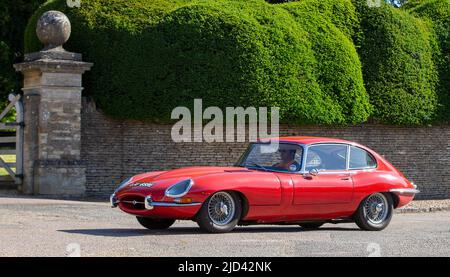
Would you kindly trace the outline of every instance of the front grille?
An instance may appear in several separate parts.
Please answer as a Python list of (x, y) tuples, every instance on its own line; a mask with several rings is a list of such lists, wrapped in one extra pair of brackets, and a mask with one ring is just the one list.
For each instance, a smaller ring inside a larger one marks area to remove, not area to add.
[(124, 198), (120, 199), (120, 204), (124, 207), (128, 209), (138, 210), (142, 210), (145, 209), (144, 197), (136, 196), (125, 196)]

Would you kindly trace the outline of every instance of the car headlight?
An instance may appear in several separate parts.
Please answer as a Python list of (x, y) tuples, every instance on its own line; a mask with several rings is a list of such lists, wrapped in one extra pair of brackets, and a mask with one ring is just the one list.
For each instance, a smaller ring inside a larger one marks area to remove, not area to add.
[(116, 188), (114, 192), (117, 192), (123, 188), (128, 185), (132, 178), (130, 178), (132, 177), (128, 178), (121, 182), (117, 188)]
[(192, 179), (186, 179), (175, 184), (166, 189), (165, 194), (165, 196), (173, 198), (176, 198), (181, 197), (188, 193), (188, 192), (193, 185), (194, 183)]

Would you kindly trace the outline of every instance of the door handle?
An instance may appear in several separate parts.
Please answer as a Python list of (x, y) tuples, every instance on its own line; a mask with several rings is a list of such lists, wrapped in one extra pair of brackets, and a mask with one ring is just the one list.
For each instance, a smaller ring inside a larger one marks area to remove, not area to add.
[(341, 180), (350, 180), (350, 177), (342, 177)]

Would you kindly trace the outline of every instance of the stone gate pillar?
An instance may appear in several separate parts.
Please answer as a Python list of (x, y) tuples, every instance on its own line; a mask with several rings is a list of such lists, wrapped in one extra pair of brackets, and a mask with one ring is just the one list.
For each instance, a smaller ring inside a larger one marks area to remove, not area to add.
[(81, 142), (81, 106), (82, 74), (91, 68), (91, 63), (82, 62), (81, 54), (66, 52), (62, 46), (69, 38), (71, 30), (69, 19), (62, 13), (57, 11), (50, 11), (43, 14), (37, 24), (36, 32), (39, 39), (45, 46), (43, 50), (25, 55), (24, 63), (14, 64), (15, 69), (23, 73), (24, 77), (23, 93), (24, 115), (24, 138), (23, 165), (24, 179), (21, 192), (46, 195), (75, 196), (83, 195), (85, 191), (85, 165), (81, 160), (80, 154)]

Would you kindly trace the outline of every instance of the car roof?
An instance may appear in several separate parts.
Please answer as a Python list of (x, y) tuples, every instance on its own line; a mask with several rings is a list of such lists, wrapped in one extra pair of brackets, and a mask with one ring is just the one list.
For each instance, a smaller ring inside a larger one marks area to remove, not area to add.
[[(308, 145), (308, 144), (323, 143), (340, 143), (353, 144), (357, 144), (355, 143), (350, 141), (334, 138), (321, 137), (307, 136), (286, 136), (284, 137), (271, 138), (268, 140), (277, 140), (281, 142), (291, 142)], [(267, 140), (261, 139), (261, 141), (265, 141)]]

